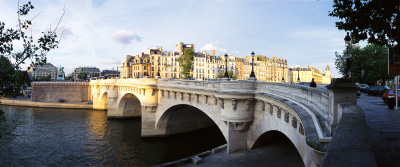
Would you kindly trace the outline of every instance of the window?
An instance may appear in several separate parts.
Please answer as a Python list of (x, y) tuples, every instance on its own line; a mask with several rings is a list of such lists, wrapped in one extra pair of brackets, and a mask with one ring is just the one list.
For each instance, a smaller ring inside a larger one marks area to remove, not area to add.
[(146, 70), (146, 67), (148, 66), (144, 66), (144, 70)]

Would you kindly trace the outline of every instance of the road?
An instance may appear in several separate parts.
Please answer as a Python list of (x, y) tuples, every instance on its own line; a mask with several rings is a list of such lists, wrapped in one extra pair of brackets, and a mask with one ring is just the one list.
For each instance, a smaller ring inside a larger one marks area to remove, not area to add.
[(379, 167), (400, 167), (400, 110), (389, 109), (380, 96), (370, 96), (363, 92), (357, 100), (357, 104), (364, 110), (370, 136), (376, 160)]

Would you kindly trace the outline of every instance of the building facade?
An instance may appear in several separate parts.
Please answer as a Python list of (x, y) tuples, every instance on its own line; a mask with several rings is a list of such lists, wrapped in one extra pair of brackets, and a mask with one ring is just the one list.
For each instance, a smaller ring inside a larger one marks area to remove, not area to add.
[(86, 73), (88, 79), (89, 78), (94, 77), (98, 77), (100, 76), (100, 72), (99, 68), (95, 67), (91, 67), (87, 66), (88, 67), (81, 67), (75, 68), (75, 69), (72, 73), (72, 78), (74, 81), (78, 81), (82, 80), (82, 78), (78, 78), (79, 73)]
[(46, 76), (50, 75), (50, 79), (52, 80), (56, 80), (57, 78), (57, 67), (50, 63), (44, 63), (43, 66), (39, 65), (33, 66), (35, 65), (31, 65), (27, 71), (30, 79), (33, 80), (41, 80), (45, 78)]
[(323, 74), (321, 69), (316, 69), (313, 67), (305, 67), (307, 68), (299, 67), (289, 68), (289, 82), (292, 83), (297, 83), (299, 78), (299, 82), (311, 82), (313, 78), (315, 83), (320, 84), (326, 85), (324, 84), (330, 84), (331, 82), (330, 69), (328, 64), (325, 70), (325, 74), (324, 72)]
[(175, 47), (175, 51), (163, 51), (161, 46), (154, 49), (148, 48), (146, 52), (136, 56), (127, 55), (125, 61), (121, 66), (121, 78), (131, 78), (154, 77), (159, 76), (162, 78), (182, 78), (180, 65), (178, 60), (180, 56), (184, 54), (184, 50), (188, 48), (192, 49), (194, 53), (194, 57), (191, 72), (192, 79), (202, 80), (211, 79), (217, 79), (224, 75), (226, 68), (229, 72), (231, 71), (237, 80), (248, 80), (253, 67), (253, 69), (258, 81), (281, 82), (283, 78), (287, 83), (289, 72), (288, 74), (287, 60), (282, 58), (274, 57), (269, 58), (266, 56), (258, 55), (254, 57), (254, 63), (252, 63), (252, 57), (248, 56), (244, 58), (231, 55), (226, 60), (224, 55), (216, 56), (213, 50), (210, 55), (206, 51), (200, 52), (195, 52), (195, 44), (184, 44), (183, 42), (179, 42)]

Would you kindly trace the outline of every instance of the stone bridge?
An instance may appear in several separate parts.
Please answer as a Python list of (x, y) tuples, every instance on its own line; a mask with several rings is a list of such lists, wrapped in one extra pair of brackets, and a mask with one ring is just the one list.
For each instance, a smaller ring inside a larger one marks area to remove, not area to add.
[(143, 79), (122, 79), (92, 80), (89, 86), (94, 109), (106, 109), (109, 118), (120, 118), (141, 116), (142, 124), (142, 130), (141, 134), (143, 137), (162, 136), (169, 135), (191, 131), (217, 125), (227, 142), (227, 149), (228, 153), (256, 147), (266, 138), (277, 133), (285, 135), (295, 146), (303, 160), (305, 166), (320, 166), (321, 164), (341, 115), (338, 108), (338, 104), (344, 102), (356, 103), (356, 96), (354, 87), (347, 87), (340, 84), (331, 84), (328, 90), (318, 89), (282, 83), (246, 81), (222, 81), (220, 82), (145, 78)]

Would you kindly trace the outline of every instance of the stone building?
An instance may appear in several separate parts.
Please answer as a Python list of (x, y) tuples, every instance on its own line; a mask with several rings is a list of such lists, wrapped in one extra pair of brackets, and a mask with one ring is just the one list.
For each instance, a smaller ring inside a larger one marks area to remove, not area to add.
[(30, 79), (33, 80), (40, 80), (44, 78), (45, 76), (50, 75), (50, 79), (52, 80), (56, 80), (57, 78), (57, 67), (50, 63), (44, 63), (43, 66), (39, 65), (33, 66), (35, 65), (31, 65), (27, 71)]
[(88, 78), (100, 76), (100, 72), (99, 68), (95, 67), (86, 66), (88, 67), (83, 66), (85, 67), (81, 67), (75, 68), (75, 69), (72, 73), (72, 79), (75, 81), (80, 81), (81, 79), (82, 78), (78, 78), (79, 73), (84, 72), (82, 73), (86, 73), (87, 77)]
[(195, 44), (184, 44), (183, 42), (179, 42), (175, 47), (175, 52), (177, 52), (180, 54), (178, 55), (183, 55), (185, 49), (187, 48), (191, 48), (193, 51), (194, 53), (195, 51)]
[(120, 69), (120, 78), (132, 78), (132, 61), (133, 61), (135, 57), (130, 55), (126, 55), (126, 59), (125, 62), (122, 63)]
[(131, 65), (132, 71), (132, 78), (139, 78), (150, 77), (151, 73), (151, 65), (150, 58), (149, 54), (145, 54), (143, 52), (141, 56), (137, 55), (133, 60)]
[(149, 54), (149, 56), (151, 59), (151, 72), (150, 77), (159, 76), (161, 71), (161, 61), (162, 51), (163, 53), (162, 47), (157, 47), (157, 49), (153, 49), (149, 48), (147, 49), (146, 54)]
[(237, 78), (237, 80), (245, 80), (250, 76), (245, 76), (244, 73), (244, 59), (241, 57), (235, 57), (235, 62), (234, 66), (235, 70), (235, 74)]
[(116, 78), (117, 76), (119, 77), (121, 76), (121, 72), (120, 70), (118, 71), (113, 69), (111, 70), (102, 70), (100, 77), (100, 78), (107, 79), (112, 78)]
[(300, 80), (300, 82), (311, 82), (313, 78), (314, 80), (317, 84), (330, 84), (331, 82), (330, 69), (328, 64), (325, 70), (325, 74), (324, 72), (323, 74), (321, 69), (315, 69), (313, 66), (304, 68), (300, 67), (289, 68), (289, 82), (292, 83), (297, 83), (299, 78)]
[(160, 67), (157, 69), (161, 70), (159, 71), (161, 79), (162, 78), (180, 78), (182, 77), (180, 72), (181, 70), (178, 60), (180, 56), (181, 56), (179, 52), (165, 51), (163, 51), (161, 56), (160, 59)]
[[(148, 48), (147, 51), (140, 56), (133, 56), (127, 55), (125, 62), (122, 63), (121, 68), (121, 78), (140, 78), (144, 76), (152, 77), (159, 76), (162, 78), (182, 78), (181, 72), (181, 68), (178, 61), (179, 57), (184, 54), (184, 50), (188, 48), (192, 49), (194, 53), (194, 58), (191, 73), (192, 78), (199, 80), (208, 79), (217, 79), (220, 75), (225, 73), (226, 65), (227, 64), (227, 70), (233, 72), (238, 80), (247, 80), (249, 77), (252, 69), (251, 56), (248, 56), (244, 58), (240, 57), (236, 57), (232, 55), (229, 55), (226, 63), (224, 55), (216, 56), (214, 50), (209, 54), (205, 51), (195, 53), (195, 44), (184, 44), (183, 42), (179, 42), (175, 47), (175, 51), (163, 51), (161, 46), (154, 49)], [(286, 81), (288, 76), (287, 60), (282, 58), (274, 57), (269, 58), (261, 55), (256, 55), (254, 62), (254, 71), (258, 80), (260, 81), (281, 82), (283, 77)]]

